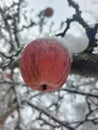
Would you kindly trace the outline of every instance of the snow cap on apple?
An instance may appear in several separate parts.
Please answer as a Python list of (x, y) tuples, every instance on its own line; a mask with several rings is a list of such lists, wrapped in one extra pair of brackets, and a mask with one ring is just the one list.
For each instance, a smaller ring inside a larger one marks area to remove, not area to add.
[(33, 89), (36, 90), (44, 92), (50, 92), (55, 91), (62, 87), (64, 83), (65, 83), (70, 72), (71, 64), (71, 60), (69, 52), (66, 47), (61, 43), (64, 42), (64, 41), (58, 38), (49, 37), (45, 37), (43, 38), (39, 38), (33, 41), (26, 46), (23, 51), (20, 60), (20, 66), (21, 74), (26, 84)]
[(71, 54), (74, 53), (78, 53), (82, 52), (88, 47), (89, 43), (89, 41), (85, 33), (82, 33), (81, 36), (76, 36), (73, 34), (68, 33), (70, 34), (66, 34), (63, 39), (65, 42), (63, 42), (64, 44), (62, 45), (66, 46)]

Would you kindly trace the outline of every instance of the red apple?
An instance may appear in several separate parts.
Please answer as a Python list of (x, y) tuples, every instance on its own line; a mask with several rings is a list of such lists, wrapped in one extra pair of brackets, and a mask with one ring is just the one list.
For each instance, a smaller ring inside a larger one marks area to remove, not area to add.
[(27, 45), (22, 54), (20, 60), (20, 68), (22, 76), (26, 84), (32, 88), (32, 89), (42, 91), (48, 92), (58, 90), (64, 84), (67, 79), (68, 75), (70, 71), (71, 63), (70, 56), (68, 51), (58, 40), (49, 38), (41, 38), (33, 41), (29, 44)]
[(5, 74), (6, 78), (9, 78), (10, 80), (11, 76), (11, 73), (7, 73)]
[(53, 14), (53, 9), (49, 7), (45, 9), (44, 12), (44, 16), (49, 17), (51, 17)]

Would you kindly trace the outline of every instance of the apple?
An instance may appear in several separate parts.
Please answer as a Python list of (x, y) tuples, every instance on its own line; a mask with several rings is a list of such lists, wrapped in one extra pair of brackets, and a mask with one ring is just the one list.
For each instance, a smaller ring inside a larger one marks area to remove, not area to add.
[(54, 11), (53, 10), (51, 7), (49, 7), (45, 9), (44, 12), (44, 16), (49, 17), (51, 17), (52, 16)]
[(9, 78), (10, 80), (11, 76), (11, 73), (7, 73), (5, 74), (6, 78)]
[(59, 40), (51, 38), (40, 38), (38, 39), (37, 39), (28, 44), (23, 51), (20, 60), (20, 68), (21, 74), (26, 84), (30, 87), (35, 90), (43, 91), (44, 92), (48, 92), (55, 91), (62, 87), (62, 86), (66, 81), (69, 74), (70, 73), (71, 63), (70, 55), (67, 49), (61, 44)]

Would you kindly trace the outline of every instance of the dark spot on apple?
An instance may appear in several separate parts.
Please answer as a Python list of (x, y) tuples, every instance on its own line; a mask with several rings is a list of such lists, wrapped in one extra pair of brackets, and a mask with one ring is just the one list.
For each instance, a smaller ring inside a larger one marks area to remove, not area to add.
[(46, 84), (42, 84), (44, 85), (41, 85), (43, 91), (45, 91), (46, 90), (48, 86)]

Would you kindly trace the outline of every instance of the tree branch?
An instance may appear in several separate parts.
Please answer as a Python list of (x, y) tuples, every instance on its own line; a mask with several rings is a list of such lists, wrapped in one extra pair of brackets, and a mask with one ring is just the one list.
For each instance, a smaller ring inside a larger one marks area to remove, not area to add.
[(76, 130), (74, 128), (69, 125), (68, 124), (68, 123), (60, 120), (56, 118), (53, 114), (54, 113), (51, 113), (46, 109), (40, 106), (37, 106), (32, 103), (29, 101), (25, 99), (24, 102), (25, 102), (30, 106), (36, 109), (37, 109), (37, 110), (42, 112), (56, 122), (70, 130)]
[(82, 17), (81, 14), (81, 12), (79, 8), (79, 5), (77, 4), (72, 0), (67, 0), (69, 5), (70, 6), (74, 8), (76, 13), (77, 14), (73, 14), (73, 17), (69, 19), (66, 20), (66, 27), (64, 31), (61, 33), (55, 35), (58, 36), (64, 37), (66, 34), (66, 33), (70, 27), (71, 23), (74, 22), (78, 22), (81, 26), (82, 24), (82, 26), (85, 30), (88, 38), (89, 40), (89, 44), (86, 50), (84, 51), (87, 53), (92, 53), (94, 49), (94, 47), (97, 47), (97, 41), (96, 36), (98, 28), (98, 23), (96, 23), (94, 27), (90, 27), (85, 21)]
[(77, 55), (75, 55), (73, 56), (72, 65), (71, 73), (78, 74), (89, 77), (97, 77), (98, 75), (98, 54), (94, 55), (96, 54), (89, 54), (81, 53)]
[(75, 94), (86, 96), (97, 98), (98, 98), (98, 94), (96, 94), (88, 93), (84, 91), (84, 92), (78, 90), (74, 90), (65, 88), (60, 90), (61, 92), (61, 90), (64, 91)]

